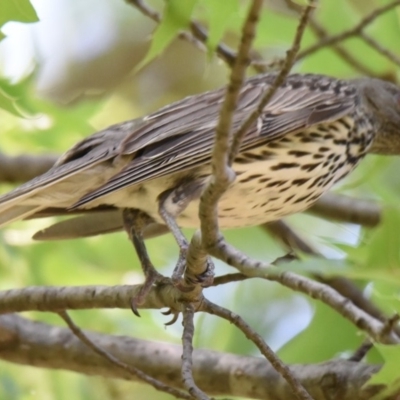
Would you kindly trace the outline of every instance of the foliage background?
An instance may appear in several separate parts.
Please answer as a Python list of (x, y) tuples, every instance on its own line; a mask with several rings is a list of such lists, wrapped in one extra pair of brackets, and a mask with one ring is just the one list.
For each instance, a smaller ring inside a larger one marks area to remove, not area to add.
[[(187, 13), (207, 23), (210, 31), (209, 53), (201, 52), (188, 42), (173, 38), (186, 21), (170, 19), (157, 30), (151, 47), (150, 35), (157, 26), (133, 7), (120, 0), (31, 0), (1, 0), (0, 21), (3, 39), (0, 43), (0, 102), (1, 152), (7, 154), (33, 153), (60, 153), (88, 134), (114, 123), (138, 117), (185, 96), (218, 87), (226, 83), (229, 70), (213, 53), (212, 48), (223, 36), (225, 42), (235, 46), (246, 3), (237, 1), (190, 0)], [(354, 196), (373, 199), (385, 205), (384, 221), (377, 229), (369, 230), (353, 225), (328, 222), (308, 215), (296, 215), (287, 219), (302, 237), (308, 240), (335, 262), (303, 261), (289, 267), (301, 271), (311, 269), (350, 277), (389, 315), (399, 311), (400, 213), (399, 205), (400, 180), (398, 159), (369, 156), (357, 170), (335, 190)], [(313, 363), (351, 354), (363, 341), (363, 335), (353, 326), (327, 307), (272, 283), (253, 280), (205, 290), (208, 297), (242, 315), (288, 363)], [(0, 289), (40, 285), (70, 285), (139, 283), (142, 276), (136, 256), (124, 233), (68, 242), (38, 243), (30, 239), (33, 232), (48, 225), (50, 221), (29, 221), (15, 224), (0, 232)], [(129, 399), (133, 394), (142, 400), (155, 398), (155, 390), (141, 384), (88, 377), (64, 371), (49, 371), (9, 364), (0, 361), (0, 399)], [(125, 310), (90, 310), (70, 313), (82, 328), (174, 343), (180, 343), (181, 327), (179, 323), (164, 329), (165, 318), (157, 311), (143, 311), (140, 321)], [(269, 0), (264, 10), (256, 41), (256, 48), (266, 60), (283, 55), (290, 43), (297, 24), (297, 17), (285, 8), (283, 1)], [(210, 316), (198, 315), (195, 346), (240, 354), (258, 354), (251, 343), (229, 324)], [(316, 17), (330, 33), (336, 33), (351, 27), (370, 10), (389, 2), (381, 0), (323, 0)], [(278, 243), (258, 227), (226, 232), (227, 240), (252, 256), (269, 262), (286, 252)], [(356, 77), (358, 72), (326, 48), (299, 62), (293, 71), (324, 73), (339, 77)], [(379, 76), (398, 78), (399, 68), (369, 47), (359, 37), (345, 41), (345, 47)], [(400, 8), (383, 15), (367, 29), (370, 34), (394, 52), (398, 51), (400, 32)], [(170, 235), (148, 241), (151, 257), (162, 273), (170, 274), (177, 256), (177, 248)], [(393, 361), (396, 353), (374, 350), (368, 356), (368, 362)], [(31, 318), (61, 325), (56, 315), (31, 312)], [(316, 40), (309, 31), (303, 40), (303, 48)], [(148, 3), (161, 11), (165, 5), (162, 0)], [(217, 274), (229, 271), (227, 267), (217, 262)], [(157, 392), (157, 399), (170, 399), (168, 395)], [(11, 188), (3, 183), (0, 187), (3, 193)]]

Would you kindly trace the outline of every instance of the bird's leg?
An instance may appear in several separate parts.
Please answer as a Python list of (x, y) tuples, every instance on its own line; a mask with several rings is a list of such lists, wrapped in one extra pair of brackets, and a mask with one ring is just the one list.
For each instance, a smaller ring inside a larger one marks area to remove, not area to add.
[(184, 291), (184, 285), (182, 285), (182, 277), (184, 273), (186, 266), (186, 260), (187, 252), (189, 244), (175, 220), (173, 216), (169, 214), (164, 206), (164, 203), (160, 201), (159, 208), (159, 213), (162, 218), (177, 242), (179, 249), (179, 257), (171, 278), (175, 286)]
[[(189, 244), (182, 232), (176, 221), (175, 216), (180, 214), (187, 206), (193, 198), (192, 196), (185, 196), (186, 188), (183, 186), (173, 190), (163, 193), (159, 198), (159, 208), (158, 210), (161, 217), (174, 237), (179, 247), (179, 257), (171, 278), (175, 286), (182, 291), (187, 291), (190, 284), (199, 283), (204, 287), (210, 286), (213, 280), (213, 272), (209, 270), (209, 266), (214, 264), (211, 262), (207, 262), (207, 267), (203, 273), (195, 276), (195, 280), (186, 282), (182, 279), (186, 268), (186, 261)], [(176, 211), (172, 214), (168, 209), (168, 206)]]
[(136, 307), (142, 303), (154, 284), (164, 279), (164, 278), (154, 267), (147, 252), (143, 237), (143, 232), (150, 223), (154, 222), (151, 217), (139, 210), (135, 209), (124, 209), (123, 216), (124, 227), (128, 234), (134, 246), (142, 267), (145, 277), (145, 281), (138, 294), (131, 299), (131, 308), (135, 315), (140, 316), (140, 315)]

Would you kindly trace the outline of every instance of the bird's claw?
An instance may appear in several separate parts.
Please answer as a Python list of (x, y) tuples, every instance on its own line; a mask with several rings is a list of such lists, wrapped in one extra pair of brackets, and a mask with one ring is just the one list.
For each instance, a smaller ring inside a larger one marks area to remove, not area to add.
[(168, 326), (169, 326), (174, 324), (177, 320), (179, 316), (180, 312), (172, 310), (170, 307), (169, 309), (161, 313), (166, 316), (172, 315), (172, 319), (168, 322), (163, 325)]
[(213, 282), (214, 278), (214, 265), (210, 257), (207, 260), (207, 265), (205, 271), (200, 274), (189, 277), (184, 278), (183, 275), (178, 273), (178, 267), (175, 269), (171, 279), (175, 287), (182, 292), (189, 292), (193, 290), (193, 286), (200, 284), (204, 288), (211, 286)]
[(140, 314), (138, 310), (138, 306), (144, 303), (144, 301), (151, 289), (154, 284), (162, 281), (164, 277), (155, 270), (150, 270), (148, 275), (146, 276), (145, 281), (142, 285), (137, 295), (133, 296), (130, 300), (130, 307), (133, 313), (138, 317), (140, 317)]
[(211, 286), (214, 280), (214, 268), (215, 270), (214, 264), (209, 256), (207, 259), (207, 265), (206, 270), (202, 273), (195, 276), (195, 282), (193, 283), (199, 284), (204, 288)]

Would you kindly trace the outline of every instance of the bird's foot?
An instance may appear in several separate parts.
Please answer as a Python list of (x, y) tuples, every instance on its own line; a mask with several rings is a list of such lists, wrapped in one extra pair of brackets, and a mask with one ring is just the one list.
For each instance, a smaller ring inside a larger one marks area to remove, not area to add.
[(215, 273), (214, 274), (215, 267), (211, 257), (207, 256), (207, 263), (205, 271), (195, 276), (197, 281), (196, 283), (199, 283), (204, 288), (210, 287), (213, 284)]
[(172, 315), (172, 316), (171, 320), (164, 324), (165, 326), (169, 326), (174, 324), (177, 321), (180, 314), (180, 312), (174, 310), (170, 308), (169, 309), (161, 313), (166, 316)]
[(186, 283), (184, 278), (184, 274), (186, 267), (186, 263), (188, 248), (188, 244), (187, 242), (180, 245), (180, 249), (179, 256), (178, 260), (171, 277), (172, 282), (176, 288), (177, 288), (182, 292), (188, 292), (193, 289)]
[(145, 282), (142, 285), (137, 295), (133, 296), (130, 301), (131, 310), (136, 316), (141, 317), (137, 307), (144, 303), (145, 300), (153, 286), (154, 285), (166, 279), (164, 276), (159, 273), (153, 268), (148, 270), (145, 278)]
[(178, 261), (173, 273), (171, 279), (175, 287), (179, 289), (182, 292), (189, 292), (193, 290), (195, 285), (200, 285), (204, 288), (211, 286), (213, 282), (214, 278), (214, 264), (211, 258), (207, 256), (205, 270), (199, 274), (191, 275), (185, 273), (187, 262), (187, 252), (188, 246), (181, 249)]

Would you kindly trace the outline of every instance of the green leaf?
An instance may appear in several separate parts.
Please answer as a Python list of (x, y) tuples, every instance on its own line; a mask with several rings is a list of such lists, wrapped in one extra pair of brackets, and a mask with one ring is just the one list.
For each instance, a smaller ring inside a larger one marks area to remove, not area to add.
[(400, 265), (400, 235), (397, 234), (400, 223), (400, 212), (398, 210), (388, 208), (384, 210), (383, 217), (383, 221), (375, 231), (371, 240), (368, 245), (369, 252), (368, 259), (365, 266), (369, 268), (392, 268), (398, 270)]
[(10, 21), (29, 22), (36, 22), (39, 20), (35, 10), (31, 4), (29, 0), (2, 0), (0, 7), (0, 26), (1, 26)]
[(175, 37), (183, 30), (188, 28), (194, 8), (198, 0), (171, 0), (167, 1), (162, 21), (161, 22), (156, 29), (154, 33), (150, 48), (146, 56), (136, 68), (136, 71), (140, 69), (151, 61), (157, 56), (162, 53)]
[(391, 282), (381, 281), (377, 279), (373, 282), (371, 293), (369, 299), (387, 315), (392, 315), (400, 312), (400, 300), (398, 286), (399, 288), (399, 281), (398, 277), (393, 276)]
[[(351, 354), (362, 342), (362, 338), (358, 333), (357, 328), (329, 307), (319, 302), (315, 302), (315, 312), (312, 321), (308, 327), (280, 349), (278, 352), (279, 356), (287, 363), (314, 363), (319, 362), (336, 357), (341, 353), (347, 353)], [(332, 327), (341, 334), (332, 334)]]
[(277, 46), (285, 47), (289, 46), (296, 28), (296, 19), (285, 14), (280, 13), (264, 8), (261, 13), (260, 20), (257, 30), (257, 34), (255, 40), (255, 46), (270, 49)]
[(5, 110), (18, 117), (24, 117), (24, 110), (26, 114), (29, 111), (22, 106), (18, 104), (24, 95), (24, 90), (21, 91), (23, 84), (19, 84), (11, 85), (8, 81), (4, 79), (0, 79), (0, 108)]
[(202, 0), (201, 3), (206, 8), (208, 19), (208, 25), (209, 23), (207, 46), (210, 50), (214, 50), (218, 44), (222, 37), (227, 27), (230, 23), (232, 19), (236, 17), (239, 11), (239, 2), (236, 0), (224, 1), (206, 0)]
[(7, 95), (2, 89), (0, 85), (0, 108), (4, 109), (5, 110), (18, 117), (22, 116), (21, 115), (17, 108), (15, 106), (14, 100)]
[(367, 383), (367, 385), (383, 385), (388, 386), (382, 391), (378, 395), (374, 396), (372, 400), (376, 400), (385, 399), (392, 394), (398, 391), (400, 387), (399, 369), (400, 361), (400, 345), (390, 345), (376, 344), (375, 347), (381, 355), (385, 361), (384, 365), (379, 372), (372, 376), (372, 377)]

